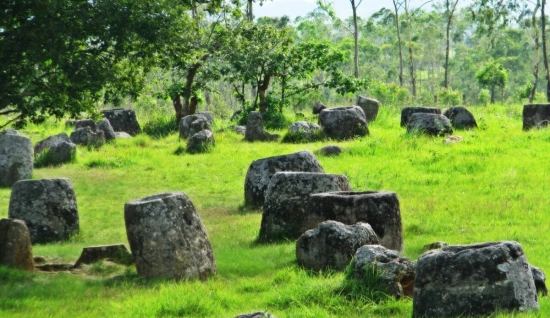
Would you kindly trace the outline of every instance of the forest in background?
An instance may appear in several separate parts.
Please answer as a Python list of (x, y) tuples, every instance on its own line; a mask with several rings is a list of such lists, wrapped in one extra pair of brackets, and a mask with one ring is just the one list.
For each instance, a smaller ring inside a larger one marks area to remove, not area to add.
[(39, 123), (50, 116), (61, 117), (68, 114), (73, 117), (92, 116), (99, 109), (123, 106), (136, 108), (144, 117), (155, 114), (175, 115), (177, 121), (199, 109), (208, 110), (223, 118), (229, 118), (236, 109), (259, 110), (264, 113), (276, 114), (288, 110), (304, 112), (318, 100), (330, 105), (350, 105), (357, 94), (374, 97), (384, 105), (485, 105), (496, 101), (520, 103), (547, 101), (549, 84), (547, 52), (545, 0), (476, 0), (464, 5), (461, 0), (433, 0), (412, 8), (409, 0), (392, 0), (387, 7), (369, 16), (356, 15), (362, 0), (348, 0), (354, 14), (346, 19), (338, 18), (329, 1), (318, 1), (316, 10), (292, 21), (287, 17), (254, 17), (253, 4), (264, 0), (233, 0), (85, 1), (51, 1), (37, 2), (29, 1), (8, 1), (0, 7), (0, 84), (2, 94), (0, 110), (0, 125), (22, 126), (29, 121)]

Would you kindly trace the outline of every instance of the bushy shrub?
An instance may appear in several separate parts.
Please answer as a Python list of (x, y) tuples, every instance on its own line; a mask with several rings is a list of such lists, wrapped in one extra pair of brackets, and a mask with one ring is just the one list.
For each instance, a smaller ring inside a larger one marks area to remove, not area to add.
[(369, 85), (369, 95), (375, 98), (385, 105), (393, 105), (391, 106), (401, 105), (409, 101), (409, 93), (407, 89), (401, 87), (394, 83), (385, 83), (377, 81), (372, 81)]
[(489, 90), (485, 89), (481, 89), (479, 93), (477, 98), (479, 103), (485, 106), (490, 102), (491, 96)]
[(322, 129), (320, 129), (310, 132), (301, 129), (297, 131), (290, 131), (286, 134), (284, 136), (282, 140), (283, 143), (306, 143), (325, 140), (328, 138)]
[(461, 92), (457, 90), (448, 89), (444, 89), (438, 92), (438, 103), (443, 105), (452, 106), (460, 105), (462, 101), (462, 94)]
[(160, 115), (156, 115), (143, 125), (143, 132), (148, 135), (154, 138), (162, 138), (167, 136), (173, 133), (178, 131), (178, 122), (177, 124), (174, 116)]

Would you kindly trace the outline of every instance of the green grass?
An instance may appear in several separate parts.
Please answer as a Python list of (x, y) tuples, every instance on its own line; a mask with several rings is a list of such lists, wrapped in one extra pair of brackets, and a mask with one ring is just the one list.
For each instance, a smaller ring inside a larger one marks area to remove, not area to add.
[[(266, 245), (255, 245), (260, 226), (262, 211), (244, 209), (244, 180), (248, 167), (253, 160), (307, 149), (313, 152), (334, 141), (297, 144), (287, 143), (246, 143), (241, 136), (231, 132), (215, 134), (216, 146), (207, 154), (190, 155), (183, 152), (185, 141), (179, 141), (176, 131), (164, 137), (164, 130), (150, 137), (144, 133), (132, 139), (122, 139), (98, 149), (78, 148), (75, 162), (60, 166), (35, 169), (33, 179), (61, 177), (69, 178), (74, 185), (79, 209), (81, 233), (68, 242), (33, 246), (33, 254), (67, 262), (75, 262), (84, 246), (103, 244), (127, 243), (123, 217), (125, 201), (161, 192), (183, 191), (192, 199), (205, 225), (212, 243), (219, 271), (218, 276), (206, 282), (147, 281), (137, 276), (133, 267), (123, 269), (97, 265), (86, 275), (26, 273), (0, 268), (0, 317), (231, 317), (241, 313), (266, 310), (278, 317), (411, 317), (412, 300), (373, 302), (365, 298), (350, 298), (342, 294), (343, 273), (310, 274), (296, 266), (294, 242)], [(468, 131), (455, 131), (465, 139), (458, 144), (443, 144), (442, 139), (408, 134), (399, 125), (399, 109), (382, 108), (376, 121), (369, 125), (370, 137), (337, 143), (348, 150), (338, 157), (318, 157), (326, 172), (347, 175), (354, 190), (392, 190), (399, 195), (404, 229), (404, 255), (414, 260), (420, 256), (423, 245), (437, 241), (458, 244), (500, 240), (515, 240), (522, 244), (529, 262), (546, 272), (550, 272), (550, 217), (546, 210), (550, 203), (549, 129), (522, 131), (521, 105), (471, 108), (478, 121), (479, 129)], [(30, 126), (21, 131), (36, 142), (50, 135), (69, 130), (60, 123), (49, 123), (44, 126)], [(0, 192), (0, 218), (7, 217), (10, 189), (2, 188)], [(541, 312), (530, 316), (550, 316), (550, 303), (547, 297), (541, 299)]]

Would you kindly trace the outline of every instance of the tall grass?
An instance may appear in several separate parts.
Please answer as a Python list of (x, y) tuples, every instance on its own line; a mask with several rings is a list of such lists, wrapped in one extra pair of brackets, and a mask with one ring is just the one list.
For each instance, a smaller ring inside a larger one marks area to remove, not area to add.
[[(363, 298), (349, 298), (341, 293), (343, 273), (311, 274), (295, 265), (295, 242), (267, 245), (255, 245), (261, 221), (261, 210), (244, 210), (244, 179), (248, 167), (253, 160), (307, 149), (315, 152), (329, 142), (316, 142), (303, 144), (244, 142), (242, 136), (229, 132), (216, 134), (216, 145), (209, 154), (190, 155), (177, 151), (186, 145), (174, 132), (163, 136), (140, 135), (132, 139), (122, 139), (98, 149), (78, 148), (76, 162), (54, 167), (35, 169), (32, 178), (68, 177), (74, 185), (80, 216), (81, 233), (68, 242), (33, 246), (33, 253), (58, 261), (75, 262), (84, 246), (104, 244), (127, 243), (123, 217), (124, 203), (136, 198), (166, 191), (183, 191), (192, 199), (205, 225), (212, 243), (219, 270), (219, 276), (206, 282), (147, 281), (136, 276), (134, 268), (124, 270), (115, 278), (102, 274), (101, 266), (87, 275), (59, 275), (31, 274), (0, 268), (0, 317), (94, 317), (101, 316), (176, 317), (231, 317), (244, 312), (266, 310), (278, 317), (411, 317), (412, 300), (373, 302)], [(404, 229), (405, 255), (414, 260), (421, 254), (423, 245), (436, 241), (458, 244), (500, 240), (515, 240), (521, 243), (530, 263), (546, 271), (550, 270), (550, 253), (547, 248), (550, 243), (550, 217), (546, 211), (549, 204), (550, 153), (547, 149), (550, 142), (550, 129), (522, 131), (521, 105), (471, 108), (481, 127), (475, 130), (455, 131), (465, 139), (458, 144), (443, 144), (442, 139), (408, 134), (399, 125), (399, 108), (382, 108), (376, 121), (369, 124), (370, 137), (337, 143), (347, 150), (339, 157), (318, 157), (326, 172), (347, 175), (354, 190), (393, 190), (399, 196)], [(29, 126), (23, 131), (35, 141), (66, 130), (61, 123), (49, 123), (45, 126)], [(7, 217), (10, 189), (0, 188), (0, 217)], [(541, 317), (550, 315), (548, 297), (541, 300)]]

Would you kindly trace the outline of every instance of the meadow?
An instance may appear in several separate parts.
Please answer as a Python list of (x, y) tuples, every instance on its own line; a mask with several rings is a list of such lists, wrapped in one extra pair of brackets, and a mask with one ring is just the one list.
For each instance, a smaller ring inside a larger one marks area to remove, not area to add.
[[(366, 297), (351, 297), (342, 292), (343, 272), (310, 273), (298, 267), (295, 258), (295, 241), (261, 245), (256, 242), (261, 222), (261, 211), (244, 208), (244, 177), (252, 160), (304, 150), (316, 151), (327, 144), (338, 144), (347, 150), (338, 157), (317, 156), (326, 173), (346, 174), (354, 191), (373, 190), (388, 190), (396, 192), (400, 201), (404, 238), (404, 256), (416, 260), (422, 253), (423, 245), (437, 241), (458, 244), (504, 240), (514, 240), (521, 244), (530, 263), (550, 274), (550, 217), (547, 212), (550, 202), (550, 129), (522, 131), (522, 105), (516, 104), (469, 108), (477, 119), (479, 129), (454, 132), (465, 138), (457, 144), (443, 144), (443, 139), (406, 133), (399, 125), (400, 108), (382, 107), (375, 122), (369, 123), (370, 136), (346, 142), (331, 141), (297, 144), (245, 142), (242, 136), (231, 132), (215, 133), (216, 145), (208, 154), (190, 155), (180, 152), (185, 143), (174, 133), (160, 139), (142, 133), (132, 139), (120, 139), (99, 149), (78, 148), (76, 162), (57, 167), (36, 168), (32, 178), (69, 178), (75, 188), (80, 218), (80, 233), (68, 242), (33, 246), (33, 255), (46, 257), (50, 262), (75, 262), (85, 246), (121, 243), (127, 244), (123, 215), (125, 202), (148, 195), (170, 191), (182, 191), (190, 197), (203, 221), (213, 246), (219, 274), (206, 282), (194, 281), (145, 280), (136, 275), (135, 268), (103, 263), (92, 265), (77, 273), (29, 273), (0, 267), (0, 317), (233, 317), (240, 313), (266, 310), (278, 317), (411, 317), (413, 299), (373, 301)], [(28, 125), (22, 132), (36, 142), (51, 135), (70, 130), (61, 122), (51, 121), (39, 126)], [(498, 317), (550, 317), (549, 297), (541, 297), (541, 311), (528, 314), (497, 314)], [(7, 218), (10, 190), (3, 187), (0, 191), (0, 218)], [(230, 124), (217, 121), (216, 129)]]

